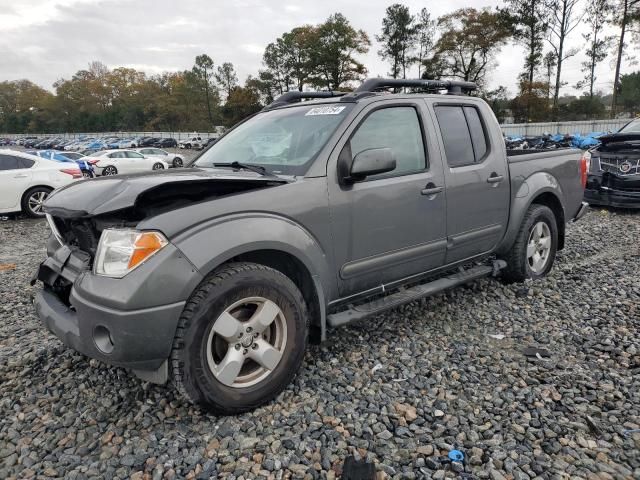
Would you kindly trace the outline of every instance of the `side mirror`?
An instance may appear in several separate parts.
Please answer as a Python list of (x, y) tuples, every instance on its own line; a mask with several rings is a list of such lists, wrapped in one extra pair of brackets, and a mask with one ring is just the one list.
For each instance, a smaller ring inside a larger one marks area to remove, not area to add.
[(369, 176), (393, 171), (396, 167), (396, 160), (392, 150), (386, 147), (384, 148), (377, 148), (365, 150), (357, 154), (353, 160), (349, 176), (346, 180), (353, 182), (363, 180)]

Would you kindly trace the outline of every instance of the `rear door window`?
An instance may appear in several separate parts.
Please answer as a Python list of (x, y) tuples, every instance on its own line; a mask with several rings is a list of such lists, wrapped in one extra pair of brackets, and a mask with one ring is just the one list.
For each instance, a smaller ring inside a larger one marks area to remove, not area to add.
[(435, 111), (444, 145), (447, 164), (453, 168), (482, 162), (488, 151), (488, 143), (483, 125), (478, 111), (474, 106), (440, 105), (435, 107)]
[(1, 154), (0, 157), (0, 170), (13, 170), (17, 169), (22, 168), (19, 158), (14, 156)]

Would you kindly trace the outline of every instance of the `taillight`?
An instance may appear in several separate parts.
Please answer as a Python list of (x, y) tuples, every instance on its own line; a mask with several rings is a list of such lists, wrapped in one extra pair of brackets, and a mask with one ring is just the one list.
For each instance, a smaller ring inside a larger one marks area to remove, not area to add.
[(60, 172), (67, 174), (72, 176), (72, 178), (82, 178), (82, 174), (81, 170), (76, 168), (76, 169), (71, 168), (69, 169), (61, 169)]
[(586, 188), (588, 173), (590, 169), (591, 154), (589, 151), (585, 151), (580, 161), (580, 167), (581, 181), (583, 188)]
[(91, 160), (86, 160), (89, 164), (94, 165), (98, 163), (100, 161), (97, 159), (93, 159)]

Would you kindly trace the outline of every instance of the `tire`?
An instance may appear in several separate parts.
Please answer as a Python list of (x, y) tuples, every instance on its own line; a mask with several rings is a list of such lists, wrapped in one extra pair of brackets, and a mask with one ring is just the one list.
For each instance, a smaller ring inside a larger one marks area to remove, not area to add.
[(42, 204), (49, 195), (52, 190), (51, 188), (43, 187), (35, 187), (28, 190), (23, 196), (21, 202), (21, 209), (26, 215), (32, 218), (42, 218), (46, 215), (42, 210)]
[(115, 166), (109, 165), (104, 168), (102, 172), (102, 176), (111, 176), (119, 174)]
[(174, 168), (178, 168), (183, 167), (183, 161), (181, 158), (177, 157), (176, 156), (173, 160), (173, 166)]
[(162, 170), (164, 169), (164, 165), (163, 164), (158, 162), (159, 163), (154, 163), (152, 167), (152, 170)]
[(191, 149), (191, 144), (187, 143), (189, 144), (185, 144), (185, 148), (187, 149)]
[(521, 282), (527, 279), (537, 279), (546, 276), (553, 267), (558, 245), (558, 230), (556, 217), (551, 209), (543, 205), (534, 204), (529, 207), (525, 215), (513, 246), (510, 251), (504, 258), (508, 266), (502, 271), (502, 277), (508, 282)]
[(90, 172), (88, 171), (82, 171), (82, 174), (84, 178), (88, 179), (92, 178), (92, 176)]
[[(306, 304), (298, 288), (288, 277), (269, 267), (251, 263), (230, 263), (221, 267), (206, 277), (189, 299), (180, 318), (173, 344), (170, 360), (172, 380), (180, 393), (190, 401), (216, 414), (233, 415), (252, 410), (276, 397), (292, 380), (302, 364), (308, 338), (308, 317)], [(252, 332), (248, 324), (261, 325), (256, 323), (258, 307), (269, 304), (266, 317), (273, 319), (261, 333)], [(228, 358), (237, 358), (235, 372), (222, 368)], [(265, 359), (264, 363), (272, 365), (269, 369), (253, 360), (254, 355)], [(230, 323), (221, 322), (222, 318), (228, 319), (228, 313), (232, 318), (233, 329), (222, 329)], [(267, 355), (272, 350), (279, 352), (281, 356)], [(225, 330), (225, 338), (217, 331)], [(252, 335), (258, 336), (255, 345)]]

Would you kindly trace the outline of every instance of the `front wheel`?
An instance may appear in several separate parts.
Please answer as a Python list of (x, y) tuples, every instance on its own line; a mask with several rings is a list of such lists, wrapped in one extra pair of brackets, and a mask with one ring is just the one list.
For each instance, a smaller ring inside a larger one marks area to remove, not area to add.
[(174, 382), (180, 392), (192, 402), (218, 414), (236, 414), (254, 409), (272, 399), (289, 384), (302, 364), (308, 336), (308, 316), (305, 301), (295, 284), (283, 274), (266, 266), (250, 263), (232, 263), (221, 267), (204, 280), (187, 303), (180, 319), (171, 354), (171, 369)]
[(179, 157), (175, 157), (173, 161), (173, 164), (174, 168), (178, 168), (183, 167), (183, 160)]
[(524, 218), (512, 249), (505, 257), (507, 266), (503, 272), (503, 276), (507, 281), (518, 282), (528, 279), (536, 279), (546, 276), (552, 268), (556, 255), (558, 243), (558, 230), (556, 218), (552, 210), (546, 206), (535, 204), (530, 206)]

